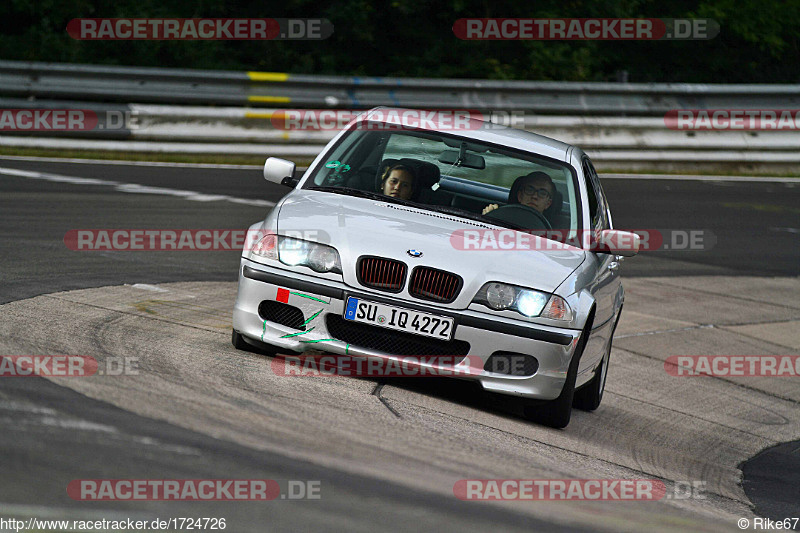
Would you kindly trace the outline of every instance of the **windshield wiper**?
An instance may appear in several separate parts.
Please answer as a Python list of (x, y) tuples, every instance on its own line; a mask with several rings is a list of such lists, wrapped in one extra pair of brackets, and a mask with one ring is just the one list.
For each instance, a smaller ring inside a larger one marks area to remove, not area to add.
[(486, 216), (474, 213), (463, 209), (445, 206), (433, 205), (426, 205), (425, 207), (432, 210), (465, 218), (472, 220), (516, 230), (522, 230), (527, 229), (519, 225), (511, 222), (503, 221)]
[(367, 198), (375, 198), (383, 195), (349, 187), (339, 186), (313, 186), (308, 188), (311, 190), (341, 194)]
[(405, 200), (398, 198), (389, 196), (379, 193), (349, 187), (329, 186), (312, 186), (307, 189), (346, 195), (394, 203), (416, 207), (420, 207), (420, 205), (414, 202)]
[(378, 193), (349, 187), (339, 186), (313, 186), (307, 188), (311, 190), (334, 193), (382, 201), (428, 210), (449, 214), (488, 224), (504, 227), (516, 230), (527, 230), (523, 226), (506, 221), (503, 221), (458, 208), (445, 206), (426, 204), (422, 204), (412, 201), (389, 196)]
[(426, 205), (425, 207), (428, 209), (439, 212), (453, 215), (478, 221), (485, 222), (487, 221), (483, 215), (479, 215), (463, 209), (446, 206), (436, 205)]

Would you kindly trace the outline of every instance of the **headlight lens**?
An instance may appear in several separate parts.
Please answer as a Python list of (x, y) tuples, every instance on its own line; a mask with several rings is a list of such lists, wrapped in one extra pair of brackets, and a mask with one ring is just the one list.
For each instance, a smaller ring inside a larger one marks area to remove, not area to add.
[(518, 293), (516, 309), (522, 314), (526, 316), (531, 317), (539, 315), (546, 304), (548, 299), (547, 295), (538, 291), (522, 290)]
[(513, 310), (527, 317), (534, 317), (539, 316), (558, 320), (571, 321), (573, 317), (571, 309), (565, 300), (559, 296), (498, 282), (488, 282), (480, 289), (473, 300), (473, 302), (482, 304), (494, 310)]
[(336, 250), (330, 247), (321, 245), (316, 245), (311, 247), (308, 255), (308, 259), (307, 263), (309, 267), (318, 272), (329, 272), (337, 270), (341, 272), (341, 269), (338, 254)]
[(298, 240), (290, 238), (282, 237), (279, 240), (279, 258), (281, 262), (290, 266), (297, 266), (307, 262), (310, 251), (310, 243), (307, 241)]
[(488, 303), (490, 307), (497, 310), (508, 309), (513, 305), (515, 298), (515, 291), (513, 286), (500, 283), (491, 283), (486, 286), (485, 297), (486, 295), (486, 303)]
[(303, 240), (269, 234), (261, 238), (251, 249), (251, 257), (277, 260), (289, 266), (305, 266), (317, 272), (323, 273), (328, 272), (342, 273), (340, 258), (336, 249), (326, 245)]

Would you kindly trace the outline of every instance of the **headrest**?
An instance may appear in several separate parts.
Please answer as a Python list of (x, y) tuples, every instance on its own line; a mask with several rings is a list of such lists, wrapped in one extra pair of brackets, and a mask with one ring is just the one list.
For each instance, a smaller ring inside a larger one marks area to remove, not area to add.
[(543, 214), (551, 221), (556, 219), (554, 217), (558, 216), (561, 212), (563, 204), (563, 195), (556, 189), (554, 192), (553, 199), (551, 205), (545, 210)]

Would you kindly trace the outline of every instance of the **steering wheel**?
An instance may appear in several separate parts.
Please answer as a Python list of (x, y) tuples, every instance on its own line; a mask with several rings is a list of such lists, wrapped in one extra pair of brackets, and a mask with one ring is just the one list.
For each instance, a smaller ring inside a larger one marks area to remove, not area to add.
[(552, 226), (545, 216), (537, 210), (531, 207), (521, 204), (510, 204), (496, 208), (485, 215), (485, 216), (521, 226), (526, 229), (540, 229), (551, 230)]

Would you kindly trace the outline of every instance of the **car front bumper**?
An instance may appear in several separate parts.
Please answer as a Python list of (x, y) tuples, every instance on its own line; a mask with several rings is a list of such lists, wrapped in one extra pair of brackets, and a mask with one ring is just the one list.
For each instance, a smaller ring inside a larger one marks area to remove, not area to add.
[[(547, 400), (555, 399), (562, 390), (570, 363), (575, 352), (581, 332), (573, 329), (558, 328), (498, 317), (470, 310), (457, 310), (393, 298), (387, 293), (351, 287), (343, 283), (261, 264), (242, 258), (239, 274), (239, 287), (233, 315), (233, 328), (247, 338), (284, 349), (288, 353), (299, 353), (311, 348), (329, 353), (361, 357), (404, 360), (403, 357), (337, 340), (328, 332), (326, 316), (331, 315), (343, 317), (346, 299), (350, 296), (426, 312), (431, 314), (452, 316), (456, 322), (454, 339), (468, 342), (470, 347), (466, 358), (455, 367), (460, 378), (477, 380), (485, 390), (511, 395)], [(531, 376), (518, 376), (486, 371), (482, 367), (490, 356), (499, 351), (530, 355), (538, 360), (538, 370)], [(263, 319), (258, 310), (262, 302), (278, 300), (298, 308), (306, 319), (313, 317), (307, 324), (305, 331)], [(367, 326), (381, 331), (379, 326)]]

